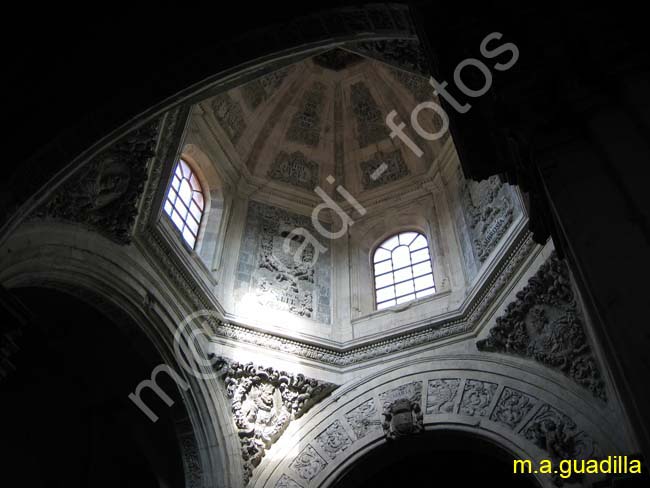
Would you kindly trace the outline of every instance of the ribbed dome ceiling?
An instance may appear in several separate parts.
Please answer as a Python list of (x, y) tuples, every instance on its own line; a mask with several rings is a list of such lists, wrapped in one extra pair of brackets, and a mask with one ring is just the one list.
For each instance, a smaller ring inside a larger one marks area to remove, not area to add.
[[(215, 136), (234, 164), (258, 183), (278, 185), (292, 191), (312, 191), (318, 185), (331, 192), (332, 185), (324, 183), (330, 175), (354, 195), (428, 172), (447, 137), (433, 142), (426, 141), (409, 129), (410, 113), (421, 100), (436, 100), (427, 78), (421, 74), (423, 63), (417, 44), (411, 41), (382, 41), (377, 43), (359, 43), (327, 51), (282, 68), (202, 102), (200, 106), (211, 122)], [(397, 122), (407, 121), (407, 133), (425, 152), (420, 159), (399, 138), (391, 139), (384, 119), (391, 110), (397, 110)], [(421, 126), (433, 132), (439, 128), (440, 121), (433, 116), (431, 111), (424, 111), (420, 117)], [(384, 162), (387, 166), (381, 177), (374, 179), (369, 176)]]

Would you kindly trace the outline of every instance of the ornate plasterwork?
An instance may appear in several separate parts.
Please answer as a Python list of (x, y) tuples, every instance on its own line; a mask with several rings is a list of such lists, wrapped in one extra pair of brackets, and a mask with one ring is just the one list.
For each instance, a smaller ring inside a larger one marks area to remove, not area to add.
[(290, 154), (280, 150), (267, 173), (269, 178), (312, 191), (319, 184), (319, 165), (316, 161), (308, 160), (302, 152), (296, 151)]
[[(369, 159), (360, 163), (362, 178), (362, 184), (364, 189), (372, 189), (398, 180), (409, 175), (409, 170), (403, 158), (401, 151), (399, 149), (389, 153), (376, 153)], [(378, 177), (373, 178), (373, 174), (383, 165), (385, 165), (384, 169)]]
[[(322, 253), (314, 260), (316, 250), (312, 244), (304, 241), (304, 237), (290, 234), (296, 229), (301, 228), (308, 230), (313, 236), (319, 235), (313, 228), (310, 218), (289, 212), (282, 209), (250, 201), (242, 246), (240, 253), (237, 271), (235, 297), (240, 306), (249, 306), (251, 299), (261, 306), (287, 312), (324, 323), (330, 323), (330, 255)], [(289, 253), (284, 250), (285, 243), (289, 243)]]
[(238, 431), (244, 463), (244, 477), (246, 484), (251, 476), (254, 468), (259, 464), (265, 453), (284, 431), (292, 420), (300, 417), (316, 403), (333, 391), (336, 385), (306, 378), (302, 374), (294, 375), (268, 367), (256, 366), (252, 363), (244, 364), (233, 362), (226, 367), (224, 378), (227, 396), (231, 399), (233, 420)]
[(501, 182), (498, 176), (493, 176), (481, 182), (465, 181), (461, 189), (461, 200), (475, 256), (480, 263), (484, 262), (497, 245), (508, 229), (515, 218), (515, 206), (508, 186)]
[(318, 146), (321, 130), (323, 106), (325, 102), (325, 95), (326, 87), (322, 82), (315, 81), (303, 95), (299, 108), (293, 117), (286, 135), (288, 140), (301, 143), (307, 146), (314, 147)]
[(296, 67), (292, 65), (276, 70), (261, 77), (253, 80), (241, 86), (242, 98), (251, 111), (255, 110), (264, 102), (272, 97), (275, 92), (282, 84), (286, 76)]
[(120, 244), (127, 244), (131, 241), (133, 228), (137, 213), (137, 206), (146, 182), (149, 161), (154, 156), (162, 118), (158, 118), (128, 133), (87, 163), (69, 179), (33, 214), (32, 218), (57, 220), (80, 223)]
[(567, 265), (553, 253), (523, 289), (516, 294), (517, 299), (508, 305), (504, 314), (496, 319), (496, 324), (491, 330), (487, 338), (477, 342), (478, 350), (515, 354), (533, 359), (547, 366), (560, 371), (591, 391), (593, 395), (603, 400), (607, 399), (605, 388), (596, 359), (593, 354), (584, 331), (583, 314), (573, 292)]
[(228, 93), (221, 93), (213, 98), (211, 105), (215, 117), (230, 139), (232, 144), (236, 144), (246, 127), (243, 111), (238, 101), (234, 100), (232, 96)]
[(362, 82), (356, 82), (350, 86), (350, 101), (353, 113), (356, 119), (357, 131), (357, 139), (360, 147), (362, 148), (387, 138), (388, 134), (387, 127), (385, 123), (380, 109), (366, 84)]

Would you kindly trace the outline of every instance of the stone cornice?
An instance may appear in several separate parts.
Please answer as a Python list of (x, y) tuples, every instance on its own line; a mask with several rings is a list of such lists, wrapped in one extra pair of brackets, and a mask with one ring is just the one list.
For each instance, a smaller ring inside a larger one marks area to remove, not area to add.
[(536, 246), (529, 232), (525, 232), (499, 267), (494, 272), (481, 292), (477, 294), (461, 315), (451, 318), (435, 321), (423, 327), (377, 341), (360, 344), (350, 347), (326, 347), (253, 329), (240, 324), (224, 321), (213, 324), (213, 331), (216, 337), (252, 345), (270, 350), (340, 367), (347, 366), (382, 357), (386, 355), (424, 345), (435, 341), (464, 333), (473, 330), (512, 277)]

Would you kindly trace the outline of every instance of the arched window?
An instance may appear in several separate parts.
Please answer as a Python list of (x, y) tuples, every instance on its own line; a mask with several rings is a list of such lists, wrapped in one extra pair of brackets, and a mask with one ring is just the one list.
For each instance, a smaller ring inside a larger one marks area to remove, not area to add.
[(376, 248), (373, 257), (377, 309), (382, 309), (436, 293), (433, 277), (432, 266), (428, 243), (424, 235), (410, 231), (391, 236)]
[(190, 246), (193, 250), (195, 246), (203, 214), (204, 206), (204, 195), (197, 177), (188, 164), (181, 158), (174, 168), (173, 179), (167, 193), (164, 209), (174, 224), (179, 230), (184, 239)]

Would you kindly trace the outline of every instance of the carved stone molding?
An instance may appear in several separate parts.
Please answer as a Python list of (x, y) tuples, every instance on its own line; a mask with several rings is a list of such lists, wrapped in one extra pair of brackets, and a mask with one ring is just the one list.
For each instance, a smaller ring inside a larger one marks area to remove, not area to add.
[(488, 338), (476, 342), (479, 350), (513, 354), (533, 359), (549, 367), (560, 371), (591, 391), (594, 396), (606, 401), (606, 392), (597, 361), (590, 347), (584, 331), (583, 315), (573, 291), (567, 265), (553, 253), (523, 289), (516, 294), (517, 299), (508, 305), (504, 314), (496, 319), (496, 325), (491, 329)]
[(333, 391), (337, 387), (332, 384), (306, 378), (302, 374), (294, 375), (268, 367), (256, 366), (252, 363), (244, 364), (233, 362), (229, 364), (225, 362), (227, 366), (224, 378), (227, 396), (231, 399), (233, 419), (239, 435), (244, 463), (244, 477), (246, 484), (250, 479), (253, 469), (259, 464), (265, 453), (284, 431), (292, 420), (301, 416), (315, 404)]
[(85, 165), (65, 182), (50, 198), (47, 202), (34, 212), (32, 218), (80, 223), (120, 244), (130, 243), (137, 212), (137, 208), (147, 177), (148, 164), (155, 152), (161, 122), (159, 118), (128, 133)]
[[(484, 429), (499, 433), (527, 450), (534, 446), (546, 452), (555, 465), (562, 459), (579, 459), (596, 458), (601, 455), (601, 450), (589, 433), (579, 427), (575, 421), (557, 407), (545, 402), (524, 391), (502, 383), (500, 377), (495, 375), (487, 379), (477, 378), (468, 371), (469, 377), (460, 372), (456, 378), (435, 377), (406, 382), (385, 390), (364, 392), (372, 398), (362, 397), (342, 417), (338, 411), (331, 414), (334, 419), (324, 420), (320, 427), (304, 425), (306, 435), (301, 441), (303, 448), (299, 453), (288, 453), (289, 467), (276, 483), (276, 487), (309, 486), (313, 479), (322, 474), (329, 476), (348, 459), (357, 455), (384, 435), (390, 441), (411, 436), (424, 431), (425, 417), (428, 425), (447, 424), (470, 426), (478, 433)], [(428, 385), (426, 415), (421, 410), (423, 384)], [(383, 420), (379, 429), (377, 409), (382, 408)], [(563, 480), (557, 475), (553, 480), (560, 486)], [(462, 394), (458, 407), (454, 408)], [(285, 463), (283, 458), (278, 463)]]
[(504, 261), (503, 265), (484, 292), (477, 297), (477, 301), (470, 305), (466, 316), (433, 325), (411, 332), (394, 336), (372, 344), (343, 350), (317, 346), (263, 332), (257, 331), (238, 325), (222, 321), (213, 326), (213, 332), (216, 336), (261, 347), (328, 364), (343, 366), (358, 363), (404, 350), (467, 331), (473, 329), (490, 305), (535, 246), (531, 237), (528, 233)]

